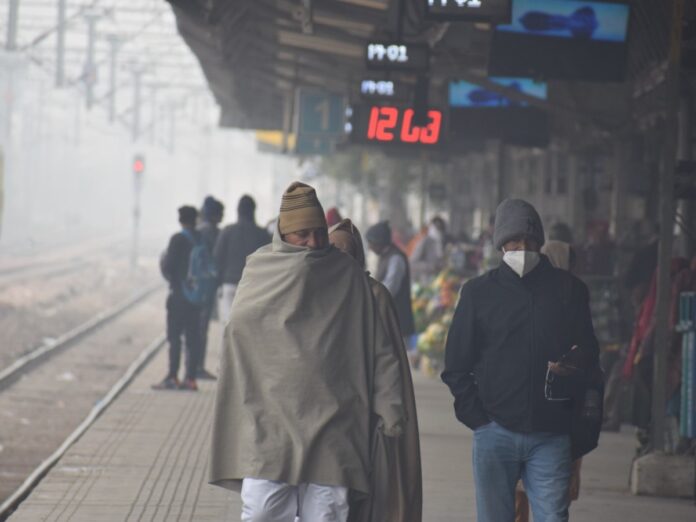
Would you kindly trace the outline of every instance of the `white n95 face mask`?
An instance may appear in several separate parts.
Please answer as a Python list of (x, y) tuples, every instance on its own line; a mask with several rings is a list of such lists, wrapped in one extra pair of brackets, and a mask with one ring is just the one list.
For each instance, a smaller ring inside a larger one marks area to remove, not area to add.
[(523, 277), (534, 269), (540, 261), (540, 256), (538, 252), (519, 250), (521, 251), (512, 251), (504, 252), (503, 260), (518, 276)]

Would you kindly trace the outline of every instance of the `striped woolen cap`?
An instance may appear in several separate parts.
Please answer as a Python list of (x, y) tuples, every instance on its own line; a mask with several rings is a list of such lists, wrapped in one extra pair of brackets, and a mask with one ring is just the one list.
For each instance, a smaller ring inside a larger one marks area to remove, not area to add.
[(322, 228), (328, 229), (323, 209), (318, 199), (314, 188), (301, 182), (293, 182), (286, 190), (282, 197), (278, 224), (280, 233), (285, 234), (307, 229)]

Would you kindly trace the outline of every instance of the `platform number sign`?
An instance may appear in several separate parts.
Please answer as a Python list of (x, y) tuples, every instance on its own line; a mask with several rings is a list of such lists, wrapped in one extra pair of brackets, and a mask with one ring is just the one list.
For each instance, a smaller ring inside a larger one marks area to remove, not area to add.
[(343, 132), (344, 113), (344, 101), (342, 97), (337, 95), (318, 90), (301, 88), (297, 92), (298, 119), (296, 129), (298, 135), (317, 137), (337, 136)]
[(424, 44), (415, 44), (399, 42), (368, 42), (365, 49), (365, 59), (366, 65), (369, 69), (378, 70), (427, 70), (429, 66), (429, 47)]
[(354, 108), (351, 124), (351, 140), (357, 142), (390, 145), (397, 144), (405, 146), (433, 146), (438, 144), (442, 141), (443, 121), (443, 115), (440, 110), (432, 109), (427, 112), (427, 124), (423, 126), (414, 125), (415, 112), (413, 108), (409, 108), (390, 106), (364, 106)]
[(512, 0), (422, 0), (426, 6), (427, 17), (433, 19), (445, 21), (468, 21), (475, 22), (508, 23), (511, 21)]

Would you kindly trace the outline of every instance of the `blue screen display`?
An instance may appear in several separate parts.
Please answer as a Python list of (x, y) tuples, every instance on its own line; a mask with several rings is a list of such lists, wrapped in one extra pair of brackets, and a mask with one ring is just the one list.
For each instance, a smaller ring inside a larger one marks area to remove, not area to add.
[[(515, 106), (519, 107), (528, 105), (528, 103), (511, 100), (503, 95), (488, 90), (475, 84), (464, 81), (458, 81), (449, 83), (449, 107), (483, 108), (504, 107)], [(492, 77), (490, 80), (501, 85), (517, 90), (521, 93), (541, 99), (547, 99), (547, 84), (543, 82), (536, 82), (532, 79), (524, 78)]]
[(496, 27), (498, 31), (510, 32), (559, 38), (614, 42), (625, 42), (627, 33), (629, 13), (629, 6), (625, 4), (609, 3), (575, 0), (513, 0), (512, 23), (508, 25), (500, 25)]

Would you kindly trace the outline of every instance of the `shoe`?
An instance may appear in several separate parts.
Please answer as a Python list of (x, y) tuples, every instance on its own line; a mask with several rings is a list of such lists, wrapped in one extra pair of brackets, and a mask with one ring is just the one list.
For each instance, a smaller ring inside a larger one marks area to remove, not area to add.
[(197, 375), (196, 374), (197, 379), (206, 380), (213, 380), (213, 381), (217, 380), (217, 377), (213, 374), (206, 370), (202, 368), (198, 370)]
[(196, 381), (193, 379), (185, 379), (178, 387), (179, 390), (190, 391), (198, 391), (198, 387)]
[(153, 385), (150, 387), (154, 390), (175, 390), (179, 388), (180, 384), (176, 377), (168, 377), (159, 383)]

